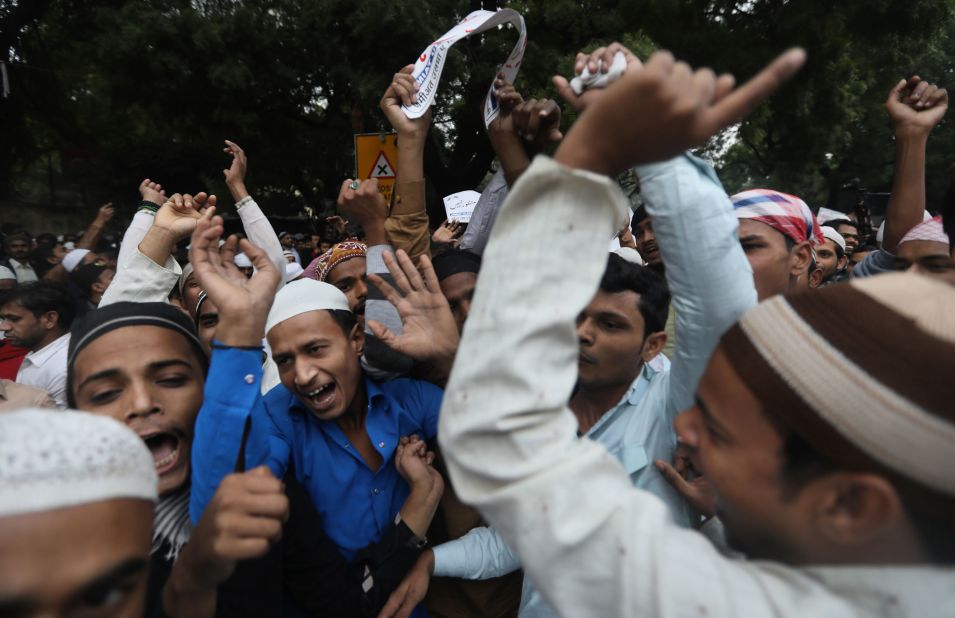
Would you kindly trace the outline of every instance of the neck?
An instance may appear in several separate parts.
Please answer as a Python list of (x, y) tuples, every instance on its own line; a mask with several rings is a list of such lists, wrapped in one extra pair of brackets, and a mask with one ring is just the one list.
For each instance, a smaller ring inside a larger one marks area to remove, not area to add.
[(31, 351), (38, 351), (62, 336), (65, 332), (58, 330), (53, 331), (49, 331), (45, 337), (41, 341), (31, 348)]
[(367, 393), (364, 380), (361, 380), (356, 391), (355, 395), (347, 409), (336, 421), (339, 426), (345, 430), (359, 430), (364, 424), (367, 413)]
[(601, 417), (618, 404), (631, 385), (633, 380), (629, 382), (611, 385), (603, 385), (591, 387), (581, 383), (569, 402), (569, 406), (577, 419), (580, 433), (585, 434), (598, 422)]

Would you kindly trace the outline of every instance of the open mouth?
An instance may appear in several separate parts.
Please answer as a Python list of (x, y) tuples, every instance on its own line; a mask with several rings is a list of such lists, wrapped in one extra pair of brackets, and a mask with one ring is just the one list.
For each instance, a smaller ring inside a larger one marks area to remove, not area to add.
[(305, 394), (306, 398), (314, 409), (323, 410), (329, 408), (335, 403), (336, 395), (334, 382), (330, 382)]
[(152, 454), (154, 459), (154, 463), (156, 472), (160, 476), (170, 471), (175, 466), (179, 459), (181, 442), (179, 438), (173, 434), (169, 433), (157, 433), (146, 436), (142, 436), (142, 438)]

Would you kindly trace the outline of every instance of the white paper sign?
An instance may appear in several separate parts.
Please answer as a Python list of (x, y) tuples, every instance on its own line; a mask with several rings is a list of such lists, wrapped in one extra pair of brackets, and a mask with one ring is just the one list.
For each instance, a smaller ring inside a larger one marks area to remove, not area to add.
[[(408, 118), (420, 118), (433, 103), (448, 51), (453, 44), (459, 40), (505, 23), (512, 23), (519, 30), (519, 38), (508, 59), (499, 70), (503, 72), (507, 81), (514, 83), (524, 54), (527, 39), (525, 22), (522, 16), (512, 9), (505, 9), (494, 12), (483, 10), (474, 11), (436, 41), (429, 45), (417, 59), (412, 75), (419, 84), (416, 102), (409, 106), (401, 106)], [(499, 110), (497, 99), (493, 95), (493, 77), (484, 109), (486, 127), (497, 117)]]
[(452, 194), (443, 198), (448, 221), (457, 221), (461, 223), (466, 223), (470, 222), (471, 217), (477, 203), (481, 196), (481, 193), (471, 190), (467, 190)]

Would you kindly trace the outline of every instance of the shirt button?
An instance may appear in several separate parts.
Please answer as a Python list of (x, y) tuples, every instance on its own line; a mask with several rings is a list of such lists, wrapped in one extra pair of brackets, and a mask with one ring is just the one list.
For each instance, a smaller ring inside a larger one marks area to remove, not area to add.
[(254, 376), (251, 374), (247, 374), (244, 379), (247, 384), (253, 384), (255, 380)]
[(380, 494), (380, 490), (377, 488), (375, 488), (372, 490), (374, 495), (378, 495)]
[(385, 446), (385, 442), (383, 441), (381, 442), (379, 442), (379, 448), (384, 448)]

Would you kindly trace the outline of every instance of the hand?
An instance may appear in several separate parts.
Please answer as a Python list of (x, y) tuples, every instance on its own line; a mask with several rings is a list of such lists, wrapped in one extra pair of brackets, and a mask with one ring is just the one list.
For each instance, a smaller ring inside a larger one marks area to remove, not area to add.
[(195, 582), (202, 587), (216, 586), (230, 577), (239, 561), (260, 557), (268, 551), (270, 544), (281, 538), (282, 526), (288, 515), (289, 504), (281, 481), (273, 476), (267, 467), (262, 466), (244, 473), (230, 474), (224, 478), (198, 523), (187, 545)]
[(415, 434), (400, 438), (395, 457), (395, 463), (397, 470), (403, 479), (411, 486), (426, 486), (429, 490), (433, 484), (431, 471), (438, 472), (431, 467), (434, 460), (434, 453), (427, 450), (427, 444)]
[(706, 518), (712, 517), (716, 511), (716, 496), (712, 485), (702, 476), (698, 475), (691, 479), (695, 474), (689, 455), (689, 448), (680, 442), (674, 453), (674, 461), (673, 465), (659, 459), (654, 463), (664, 477), (687, 501), (691, 507)]
[(631, 231), (629, 221), (624, 224), (617, 237), (621, 247), (627, 247), (636, 250), (637, 248), (636, 242)]
[(336, 216), (330, 216), (325, 219), (327, 223), (331, 224), (336, 233), (341, 237), (345, 236), (347, 222), (339, 216), (335, 215)]
[(232, 155), (233, 159), (230, 168), (223, 170), (226, 184), (236, 201), (243, 199), (248, 195), (245, 184), (245, 178), (247, 170), (247, 158), (244, 152), (239, 145), (228, 140), (224, 140), (226, 147), (222, 150), (227, 154)]
[(565, 165), (611, 176), (636, 165), (665, 160), (703, 142), (722, 129), (739, 121), (801, 68), (806, 56), (802, 49), (792, 49), (781, 55), (747, 83), (734, 91), (732, 75), (718, 77), (709, 69), (693, 71), (687, 64), (675, 61), (670, 52), (656, 52), (641, 70), (630, 70), (601, 94), (573, 126), (556, 153), (555, 159)]
[[(388, 205), (383, 195), (378, 190), (378, 178), (363, 180), (356, 190), (351, 188), (352, 179), (348, 178), (342, 183), (342, 187), (338, 194), (338, 210), (348, 221), (355, 221), (366, 230), (370, 227), (384, 226), (385, 221), (388, 217)], [(341, 222), (342, 233), (345, 229), (345, 223), (340, 216), (334, 218)]]
[[(219, 309), (220, 321), (216, 331), (216, 339), (227, 345), (241, 347), (252, 347), (260, 345), (264, 333), (265, 323), (277, 289), (282, 277), (265, 252), (244, 239), (238, 242), (236, 236), (230, 236), (220, 250), (218, 243), (224, 229), (222, 217), (214, 216), (214, 208), (207, 210), (199, 221), (192, 236), (189, 256), (197, 280), (202, 288)], [(251, 278), (246, 278), (237, 268), (234, 261), (237, 247), (243, 251), (253, 264), (255, 271)]]
[[(498, 100), (499, 112), (496, 118), (487, 127), (488, 134), (492, 139), (496, 136), (511, 136), (515, 134), (515, 130), (512, 113), (516, 107), (523, 103), (523, 99), (521, 95), (510, 82), (506, 81), (503, 73), (499, 73), (493, 83), (494, 95)], [(482, 102), (482, 114), (486, 104)]]
[(110, 202), (100, 207), (96, 216), (95, 220), (100, 226), (104, 225), (112, 219), (116, 211)]
[(432, 235), (432, 241), (437, 244), (449, 245), (456, 248), (460, 243), (459, 237), (464, 233), (464, 224), (453, 220), (445, 220), (440, 227), (436, 229)]
[(207, 207), (215, 207), (217, 197), (200, 192), (194, 197), (188, 194), (182, 195), (175, 193), (160, 207), (155, 216), (153, 226), (170, 234), (174, 244), (190, 236), (196, 228), (196, 223), (201, 216), (203, 210)]
[(146, 177), (141, 183), (139, 187), (139, 191), (141, 195), (141, 199), (152, 203), (159, 207), (163, 205), (167, 199), (165, 192), (160, 184), (152, 181)]
[(403, 250), (398, 250), (396, 257), (388, 253), (383, 256), (386, 265), (401, 293), (397, 291), (377, 275), (369, 275), (369, 279), (396, 308), (402, 321), (403, 333), (397, 336), (380, 322), (369, 320), (368, 325), (372, 332), (384, 343), (396, 351), (418, 361), (438, 361), (451, 365), (459, 343), (459, 334), (448, 303), (441, 290), (429, 258), (423, 255), (420, 259), (422, 277), (415, 268), (411, 259)]
[[(606, 47), (601, 47), (590, 53), (577, 53), (575, 65), (575, 75), (580, 75), (587, 66), (592, 73), (597, 73), (599, 64), (601, 72), (607, 73), (617, 52), (623, 52), (628, 63), (626, 73), (642, 68), (642, 63), (631, 51), (620, 43), (615, 42)], [(577, 95), (572, 88), (568, 80), (562, 76), (554, 76), (552, 80), (561, 97), (579, 113), (591, 105), (607, 90), (603, 88), (585, 90), (581, 95)]]
[(560, 141), (564, 137), (560, 130), (561, 113), (559, 105), (554, 100), (543, 100), (531, 99), (519, 105), (513, 112), (516, 133), (526, 141), (535, 152), (540, 152), (552, 144)]
[(399, 135), (399, 145), (403, 139), (411, 139), (423, 141), (426, 136), (431, 123), (432, 113), (430, 108), (420, 117), (416, 119), (408, 118), (401, 108), (402, 104), (409, 105), (417, 101), (418, 84), (412, 76), (414, 65), (407, 65), (394, 75), (393, 80), (384, 94), (380, 102), (380, 107), (393, 128)]
[(942, 119), (947, 111), (948, 103), (947, 90), (913, 76), (907, 80), (903, 79), (892, 89), (885, 104), (896, 133), (900, 136), (911, 135), (926, 136)]
[(423, 600), (427, 593), (434, 567), (434, 552), (429, 548), (423, 552), (412, 569), (408, 573), (402, 582), (393, 592), (379, 614), (377, 618), (408, 618), (416, 606)]

